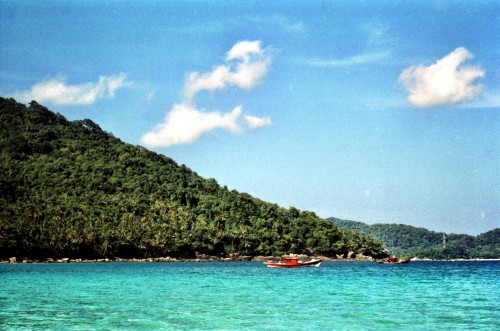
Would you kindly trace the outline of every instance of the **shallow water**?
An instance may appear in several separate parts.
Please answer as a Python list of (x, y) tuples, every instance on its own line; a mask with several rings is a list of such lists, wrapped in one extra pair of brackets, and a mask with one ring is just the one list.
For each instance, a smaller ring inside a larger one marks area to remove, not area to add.
[(373, 262), (343, 263), (338, 262), (324, 263), (318, 268), (282, 269), (267, 268), (264, 264), (251, 262), (209, 263), (102, 263), (58, 264), (0, 264), (0, 330), (7, 330), (203, 330), (500, 330), (500, 308), (500, 261), (478, 262), (413, 262), (407, 265), (380, 265)]

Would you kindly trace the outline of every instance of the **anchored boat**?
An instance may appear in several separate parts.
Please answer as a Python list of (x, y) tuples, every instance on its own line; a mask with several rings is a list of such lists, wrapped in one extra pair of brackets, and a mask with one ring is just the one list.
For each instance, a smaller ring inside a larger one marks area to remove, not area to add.
[(282, 257), (278, 262), (264, 262), (268, 267), (275, 268), (289, 268), (310, 267), (319, 267), (322, 261), (321, 259), (313, 259), (309, 261), (302, 261), (297, 258), (293, 257), (293, 258)]
[(405, 264), (410, 262), (410, 259), (401, 259), (394, 257), (390, 258), (377, 261), (378, 263), (383, 264)]

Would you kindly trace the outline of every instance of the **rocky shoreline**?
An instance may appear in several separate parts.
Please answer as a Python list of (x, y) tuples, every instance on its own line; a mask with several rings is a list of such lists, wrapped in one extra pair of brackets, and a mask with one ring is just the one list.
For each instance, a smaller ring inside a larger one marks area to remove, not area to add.
[[(12, 257), (4, 259), (0, 259), (0, 264), (11, 263), (95, 263), (118, 262), (203, 262), (265, 262), (279, 259), (281, 257), (269, 256), (253, 256), (235, 255), (227, 257), (220, 257), (200, 254), (193, 258), (164, 257), (146, 258), (122, 258), (118, 257), (94, 259), (70, 258), (64, 258), (56, 259), (52, 258), (38, 259), (22, 258)], [(350, 253), (342, 256), (341, 255), (334, 257), (319, 256), (293, 255), (301, 259), (306, 260), (314, 258), (319, 258), (327, 262), (351, 262), (374, 261), (372, 257), (362, 255), (351, 252)]]
[[(193, 258), (164, 257), (146, 258), (122, 258), (118, 257), (110, 258), (88, 259), (76, 258), (77, 259), (69, 258), (52, 259), (54, 258), (39, 259), (21, 258), (13, 257), (0, 259), (0, 264), (19, 263), (100, 263), (123, 262), (137, 262), (141, 263), (154, 262), (266, 262), (280, 259), (280, 257), (270, 256), (252, 256), (236, 255), (228, 257), (220, 257), (200, 254)], [(302, 260), (317, 259), (321, 259), (326, 262), (359, 262), (376, 261), (373, 257), (363, 255), (352, 252), (343, 256), (339, 255), (335, 257), (298, 255), (287, 255), (297, 257)], [(462, 259), (436, 260), (425, 258), (412, 258), (411, 262), (450, 262), (473, 261), (500, 261), (500, 259)]]
[[(124, 259), (126, 258), (112, 258), (90, 259), (72, 259), (68, 258), (54, 259), (50, 258), (44, 259), (18, 259), (13, 257), (6, 259), (0, 259), (0, 264), (14, 264), (47, 263), (109, 263), (132, 262), (136, 263), (167, 262), (266, 262), (280, 259), (279, 257), (263, 256), (246, 256), (235, 258), (220, 258), (212, 256), (213, 257), (188, 259), (182, 258), (169, 257), (147, 258), (140, 259), (136, 258)], [(370, 257), (362, 258), (335, 258), (319, 256), (309, 258), (320, 258), (325, 262), (365, 262), (374, 261), (376, 260)], [(422, 259), (419, 258), (410, 260), (413, 262), (462, 262), (485, 261), (500, 261), (500, 259), (462, 259), (436, 260), (424, 258)]]

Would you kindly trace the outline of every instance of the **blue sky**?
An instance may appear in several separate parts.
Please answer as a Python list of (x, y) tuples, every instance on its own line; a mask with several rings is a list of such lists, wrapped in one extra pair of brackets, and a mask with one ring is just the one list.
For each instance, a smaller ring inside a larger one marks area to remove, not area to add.
[(500, 226), (500, 146), (499, 3), (495, 1), (344, 1), (304, 2), (230, 1), (226, 2), (196, 1), (175, 2), (161, 1), (1, 1), (0, 6), (0, 94), (27, 103), (33, 99), (71, 120), (89, 118), (125, 142), (146, 147), (170, 157), (206, 178), (214, 178), (222, 185), (280, 205), (313, 211), (323, 217), (336, 217), (372, 223), (383, 222), (409, 224), (437, 231), (478, 234)]

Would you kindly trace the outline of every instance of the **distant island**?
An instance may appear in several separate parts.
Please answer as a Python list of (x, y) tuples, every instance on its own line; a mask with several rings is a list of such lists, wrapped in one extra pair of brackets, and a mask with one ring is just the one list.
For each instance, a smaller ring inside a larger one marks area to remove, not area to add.
[(223, 259), (241, 256), (278, 256), (289, 253), (326, 256), (334, 259), (358, 255), (373, 257), (384, 257), (382, 242), (355, 231), (343, 229), (309, 211), (301, 211), (293, 207), (285, 208), (219, 185), (215, 179), (204, 179), (184, 165), (178, 165), (174, 160), (141, 147), (125, 143), (89, 119), (70, 121), (34, 101), (28, 107), (12, 99), (0, 98), (0, 259), (18, 258), (11, 260), (37, 259), (70, 261), (84, 259), (159, 259), (167, 257), (186, 259), (195, 259), (201, 256), (213, 256)]
[(377, 224), (369, 225), (364, 223), (353, 221), (337, 219), (332, 217), (327, 219), (340, 228), (347, 229), (359, 232), (368, 235), (373, 238), (382, 241), (389, 251), (389, 254), (393, 254), (398, 256), (434, 259), (500, 259), (500, 227), (477, 236), (473, 236), (464, 234), (448, 234), (441, 232), (436, 232), (421, 228), (400, 224)]

